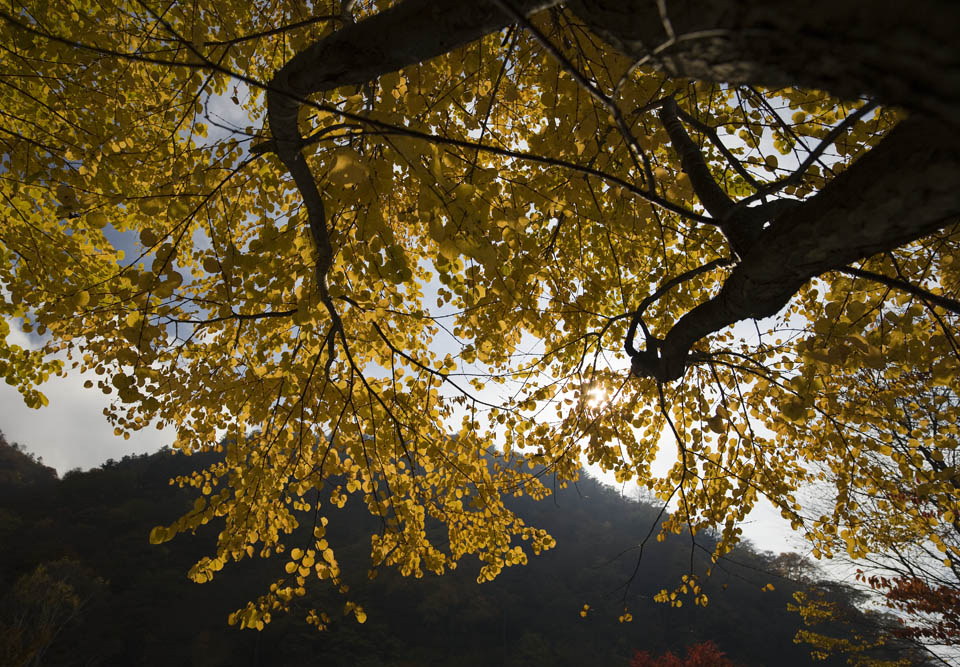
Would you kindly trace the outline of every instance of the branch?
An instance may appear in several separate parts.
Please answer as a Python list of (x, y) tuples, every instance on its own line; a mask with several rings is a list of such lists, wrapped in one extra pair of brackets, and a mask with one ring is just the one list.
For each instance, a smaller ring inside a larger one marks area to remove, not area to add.
[(728, 258), (718, 258), (706, 264), (687, 271), (667, 281), (654, 292), (643, 299), (634, 312), (626, 337), (624, 345), (626, 353), (632, 357), (640, 353), (632, 346), (637, 326), (641, 325), (647, 335), (649, 344), (649, 335), (642, 321), (643, 314), (647, 307), (658, 300), (672, 288), (697, 276), (723, 266), (729, 266), (733, 261)]
[[(551, 167), (557, 167), (588, 176), (593, 176), (610, 185), (614, 185), (656, 206), (677, 214), (685, 219), (709, 225), (718, 225), (717, 221), (671, 202), (626, 180), (592, 167), (530, 152), (483, 144), (470, 140), (464, 140), (436, 135), (399, 125), (395, 125), (327, 105), (300, 100), (302, 104), (377, 128), (350, 134), (338, 135), (338, 138), (374, 134), (384, 136), (397, 135), (423, 140), (434, 144), (452, 146), (459, 148), (526, 161)], [(270, 139), (251, 146), (249, 150), (255, 156), (277, 152), (276, 140)], [(325, 133), (325, 129), (302, 140), (301, 147), (321, 141)], [(269, 86), (259, 86), (270, 92)], [(758, 206), (748, 210), (759, 210)]]
[(894, 289), (905, 292), (943, 308), (960, 316), (960, 301), (941, 295), (936, 294), (912, 284), (906, 281), (865, 270), (853, 267), (845, 267), (839, 272), (882, 284)]
[(960, 178), (960, 144), (947, 124), (920, 116), (903, 121), (876, 146), (809, 199), (790, 208), (770, 223), (761, 239), (732, 270), (719, 294), (683, 315), (658, 345), (660, 355), (647, 366), (633, 364), (634, 375), (668, 381), (681, 378), (691, 360), (690, 349), (698, 340), (746, 318), (759, 319), (775, 315), (809, 279), (827, 272), (846, 269), (849, 264), (913, 241), (954, 223), (960, 215), (960, 197), (956, 185)]
[(743, 165), (741, 161), (727, 148), (720, 138), (715, 128), (704, 123), (677, 105), (677, 113), (682, 120), (693, 127), (698, 131), (708, 137), (710, 140), (731, 166), (753, 189), (759, 190), (763, 187)]
[(316, 16), (300, 21), (270, 29), (226, 40), (208, 40), (203, 43), (204, 47), (227, 46), (279, 34), (325, 21), (340, 21), (342, 17), (338, 15), (323, 15), (321, 16)]
[(831, 145), (857, 121), (868, 113), (877, 108), (878, 103), (871, 101), (849, 114), (843, 121), (834, 127), (830, 131), (809, 154), (801, 164), (788, 176), (780, 180), (763, 185), (756, 193), (738, 203), (738, 207), (744, 207), (784, 188), (791, 185), (798, 185), (807, 171), (821, 156), (826, 149)]
[[(649, 160), (627, 123), (620, 108), (613, 99), (602, 91), (595, 81), (590, 80), (522, 13), (510, 3), (503, 0), (491, 0), (499, 7), (511, 16), (522, 26), (533, 35), (535, 39), (561, 66), (574, 80), (582, 88), (596, 100), (611, 114), (618, 129), (627, 144), (630, 154), (638, 173), (643, 174), (647, 181), (646, 185), (652, 194), (655, 182), (650, 177)], [(639, 157), (648, 168), (644, 169), (638, 161)]]
[[(513, 17), (505, 14), (491, 1), (463, 2), (448, 0), (405, 0), (384, 11), (356, 23), (352, 23), (295, 54), (274, 76), (275, 87), (288, 92), (290, 102), (318, 93), (349, 85), (362, 85), (384, 74), (437, 57), (507, 26), (513, 22)], [(514, 0), (513, 7), (525, 15), (556, 4), (556, 0)]]
[(206, 319), (178, 319), (170, 320), (170, 322), (180, 324), (207, 325), (234, 319), (239, 320), (254, 320), (270, 318), (280, 318), (294, 315), (297, 311), (297, 309), (282, 311), (270, 311), (261, 313), (247, 314), (233, 312), (229, 315), (222, 316)]
[(713, 177), (699, 148), (690, 137), (679, 118), (677, 105), (675, 99), (671, 98), (665, 101), (660, 110), (659, 117), (670, 138), (673, 147), (680, 157), (683, 171), (688, 175), (694, 191), (701, 202), (714, 219), (719, 221), (718, 226), (737, 256), (742, 257), (753, 247), (759, 237), (766, 219), (760, 219), (765, 212), (758, 208), (744, 209), (743, 202), (735, 203), (719, 185)]
[(678, 107), (675, 99), (669, 98), (662, 106), (659, 113), (660, 120), (667, 132), (674, 150), (680, 158), (683, 171), (688, 175), (695, 193), (711, 216), (719, 220), (725, 220), (735, 205), (727, 194), (717, 183), (710, 172), (699, 148), (690, 138), (678, 116)]
[[(316, 279), (319, 295), (332, 320), (332, 331), (337, 332), (348, 356), (349, 351), (341, 319), (328, 289), (327, 280), (334, 254), (331, 245), (324, 203), (312, 173), (302, 153), (304, 142), (298, 127), (299, 109), (309, 96), (344, 86), (365, 84), (385, 73), (438, 56), (505, 26), (511, 19), (489, 2), (473, 3), (439, 3), (432, 0), (408, 0), (358, 23), (350, 23), (337, 32), (300, 51), (278, 70), (267, 87), (267, 121), (274, 140), (258, 148), (259, 152), (273, 149), (290, 174), (303, 200), (316, 253)], [(523, 0), (518, 3), (523, 12), (528, 13), (547, 5), (543, 0)], [(349, 2), (344, 13), (349, 14)]]

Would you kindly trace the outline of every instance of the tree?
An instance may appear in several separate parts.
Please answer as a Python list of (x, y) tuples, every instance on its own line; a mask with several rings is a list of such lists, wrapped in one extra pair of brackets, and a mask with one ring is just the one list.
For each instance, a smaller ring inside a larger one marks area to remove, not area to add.
[[(216, 519), (224, 522), (216, 552), (189, 572), (203, 583), (231, 560), (280, 554), (285, 568), (268, 592), (231, 619), (258, 628), (304, 593), (308, 577), (340, 583), (340, 565), (324, 529), (350, 497), (365, 504), (382, 525), (370, 544), (373, 563), (416, 576), (452, 568), (467, 554), (481, 559), (480, 582), (554, 544), (550, 535), (524, 523), (503, 504), (504, 495), (547, 496), (539, 463), (562, 484), (575, 478), (582, 457), (677, 504), (663, 531), (719, 530), (718, 558), (739, 539), (739, 522), (762, 494), (799, 528), (815, 533), (797, 497), (819, 461), (837, 470), (837, 512), (848, 510), (848, 490), (891, 483), (884, 468), (860, 468), (854, 451), (893, 456), (882, 441), (850, 441), (857, 424), (841, 407), (865, 390), (845, 368), (855, 359), (905, 373), (920, 369), (949, 384), (956, 376), (958, 165), (957, 52), (948, 47), (960, 24), (960, 9), (952, 2), (889, 3), (712, 1), (675, 7), (656, 2), (436, 1), (248, 5), (227, 0), (161, 5), (152, 2), (48, 3), (37, 0), (2, 11), (4, 105), (2, 313), (47, 339), (39, 353), (0, 345), (4, 374), (34, 406), (44, 402), (35, 385), (66, 363), (100, 377), (87, 383), (116, 398), (107, 414), (121, 436), (153, 424), (176, 426), (178, 451), (222, 449), (223, 460), (178, 481), (201, 492), (193, 510), (150, 536), (157, 543)], [(314, 538), (307, 544), (286, 544), (300, 510), (314, 513)], [(665, 475), (650, 469), (662, 440), (676, 446), (677, 461)], [(690, 578), (677, 589), (707, 602)], [(364, 621), (363, 609), (349, 600), (345, 611)], [(742, 320), (755, 320), (757, 337), (745, 335)], [(929, 446), (952, 449), (952, 432)], [(330, 617), (324, 612), (308, 616), (321, 628)]]
[(25, 667), (43, 664), (44, 655), (66, 626), (80, 617), (86, 604), (101, 591), (104, 582), (73, 560), (64, 558), (54, 562), (38, 565), (33, 571), (18, 578), (0, 601), (0, 652), (5, 664)]
[(794, 642), (808, 647), (812, 660), (843, 659), (847, 664), (880, 667), (919, 664), (952, 664), (920, 642), (901, 631), (902, 619), (877, 609), (875, 593), (864, 588), (827, 576), (809, 560), (797, 553), (782, 553), (771, 562), (772, 570), (792, 581), (797, 586), (792, 592), (793, 601), (787, 605), (790, 611), (799, 613), (802, 623), (794, 638)]
[[(812, 584), (806, 591), (799, 591), (794, 594), (795, 604), (788, 605), (789, 610), (799, 612), (804, 624), (797, 632), (794, 642), (809, 646), (812, 660), (824, 660), (832, 656), (845, 658), (846, 664), (867, 667), (905, 667), (922, 661), (926, 664), (951, 664), (926, 648), (896, 633), (897, 620), (890, 615), (862, 609), (870, 596), (854, 587), (833, 581), (821, 581)], [(929, 655), (921, 659), (925, 650)]]
[[(956, 557), (960, 547), (960, 525), (957, 521), (957, 449), (942, 444), (956, 441), (955, 411), (960, 400), (948, 378), (940, 376), (935, 368), (903, 372), (855, 359), (849, 371), (865, 391), (842, 397), (844, 421), (858, 430), (851, 446), (858, 448), (864, 440), (890, 449), (889, 455), (880, 454), (871, 446), (853, 456), (850, 474), (864, 477), (863, 483), (853, 484), (843, 500), (816, 518), (811, 538), (817, 550), (839, 555), (857, 570), (856, 580), (866, 589), (880, 594), (882, 603), (901, 614), (900, 625), (893, 634), (930, 647), (960, 644), (960, 571)], [(832, 489), (845, 476), (825, 467), (818, 470), (822, 482)], [(839, 392), (849, 383), (842, 381), (836, 384)]]
[(630, 667), (732, 667), (734, 663), (730, 661), (713, 641), (701, 642), (687, 647), (684, 660), (679, 658), (669, 651), (659, 657), (655, 658), (645, 651), (637, 651), (630, 663)]

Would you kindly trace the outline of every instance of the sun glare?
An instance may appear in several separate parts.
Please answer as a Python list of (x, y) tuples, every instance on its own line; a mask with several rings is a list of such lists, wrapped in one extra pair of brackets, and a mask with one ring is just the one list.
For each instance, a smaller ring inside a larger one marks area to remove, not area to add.
[(587, 393), (588, 397), (587, 404), (589, 408), (598, 408), (609, 400), (610, 396), (606, 390), (600, 387), (594, 387), (589, 389)]

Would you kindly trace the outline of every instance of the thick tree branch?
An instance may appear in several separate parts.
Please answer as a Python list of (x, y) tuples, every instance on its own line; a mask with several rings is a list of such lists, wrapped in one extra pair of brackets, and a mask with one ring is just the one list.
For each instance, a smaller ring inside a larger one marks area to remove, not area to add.
[(771, 223), (754, 246), (734, 268), (718, 295), (683, 315), (658, 345), (660, 354), (655, 368), (632, 365), (635, 374), (667, 381), (683, 376), (692, 346), (702, 338), (743, 319), (768, 317), (777, 313), (808, 280), (828, 271), (843, 269), (851, 263), (910, 242), (955, 223), (960, 215), (960, 196), (955, 185), (960, 181), (960, 144), (947, 124), (921, 116), (902, 121), (880, 144), (831, 181), (817, 195), (783, 213)]
[(724, 221), (735, 205), (728, 195), (717, 183), (710, 172), (699, 148), (691, 139), (679, 119), (676, 100), (671, 98), (664, 103), (659, 112), (660, 119), (669, 136), (673, 148), (680, 158), (683, 171), (689, 176), (692, 187), (700, 201), (713, 218)]
[[(671, 74), (721, 82), (816, 87), (845, 97), (873, 93), (878, 99), (933, 113), (951, 124), (960, 124), (960, 51), (942, 48), (960, 31), (960, 6), (950, 0), (923, 0), (907, 5), (890, 0), (881, 7), (859, 3), (814, 0), (814, 5), (783, 0), (762, 3), (739, 0), (670, 3), (665, 17), (647, 0), (570, 0), (570, 7), (623, 52), (650, 62)], [(656, 368), (634, 368), (634, 372), (664, 381), (682, 376), (694, 342), (739, 320), (774, 315), (808, 279), (926, 235), (954, 221), (960, 213), (960, 199), (954, 186), (960, 179), (960, 151), (948, 125), (924, 115), (904, 121), (875, 148), (803, 204), (773, 202), (763, 207), (739, 208), (743, 220), (760, 240), (736, 244), (741, 259), (717, 296), (684, 315), (657, 346)], [(268, 97), (268, 118), (279, 156), (290, 171), (304, 199), (318, 252), (318, 278), (324, 278), (332, 257), (320, 195), (302, 155), (297, 113), (300, 103), (310, 95), (346, 85), (362, 84), (387, 72), (430, 59), (505, 26), (516, 20), (490, 2), (462, 3), (451, 0), (407, 0), (386, 11), (341, 30), (295, 55), (273, 78)], [(509, 6), (524, 15), (556, 3), (550, 0), (514, 0)], [(727, 211), (730, 204), (710, 193), (711, 205)], [(673, 127), (690, 140), (678, 119)]]
[(952, 0), (881, 0), (873, 3), (831, 0), (673, 0), (665, 5), (667, 23), (660, 15), (657, 3), (650, 0), (567, 0), (567, 5), (592, 29), (624, 53), (675, 76), (733, 84), (775, 87), (792, 86), (824, 90), (842, 98), (875, 97), (883, 102), (925, 112), (954, 125), (960, 125), (960, 49), (949, 47), (960, 33), (960, 4)]
[(689, 176), (692, 187), (703, 205), (713, 217), (718, 227), (725, 236), (737, 257), (744, 257), (758, 240), (766, 224), (778, 217), (786, 210), (800, 204), (795, 200), (780, 199), (753, 207), (746, 207), (745, 202), (754, 200), (755, 196), (735, 203), (714, 179), (699, 148), (689, 136), (680, 119), (680, 109), (673, 98), (665, 101), (660, 110), (660, 119), (667, 131), (674, 149), (679, 155), (683, 171)]
[(652, 341), (642, 318), (645, 311), (648, 307), (658, 300), (674, 287), (697, 276), (723, 266), (731, 265), (733, 260), (726, 258), (718, 258), (674, 277), (663, 284), (654, 292), (643, 299), (633, 313), (624, 344), (625, 350), (630, 357), (636, 356), (639, 352), (633, 347), (633, 343), (638, 325), (642, 327), (648, 344)]
[[(275, 75), (272, 86), (289, 93), (288, 104), (292, 106), (309, 95), (349, 85), (360, 85), (373, 80), (384, 74), (437, 57), (507, 26), (514, 20), (490, 1), (458, 2), (451, 0), (406, 0), (389, 9), (356, 23), (350, 24), (299, 52)], [(513, 0), (510, 5), (524, 15), (556, 4), (556, 0)]]

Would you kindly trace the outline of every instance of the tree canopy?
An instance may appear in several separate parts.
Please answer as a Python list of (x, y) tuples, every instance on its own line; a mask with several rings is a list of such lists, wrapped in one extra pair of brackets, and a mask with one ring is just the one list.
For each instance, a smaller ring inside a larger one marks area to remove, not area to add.
[[(584, 459), (673, 503), (664, 532), (718, 531), (717, 558), (738, 542), (742, 518), (765, 496), (810, 540), (815, 555), (864, 555), (887, 545), (874, 523), (939, 550), (944, 568), (956, 574), (957, 546), (939, 536), (957, 522), (958, 263), (960, 56), (950, 45), (960, 27), (960, 9), (950, 0), (909, 3), (712, 1), (708, 3), (404, 0), (399, 2), (197, 1), (28, 2), (0, 10), (4, 223), (0, 233), (0, 312), (46, 341), (36, 353), (0, 341), (0, 370), (32, 406), (46, 403), (36, 385), (68, 367), (97, 374), (88, 384), (114, 399), (106, 413), (120, 437), (153, 425), (175, 427), (180, 452), (222, 448), (223, 460), (178, 480), (199, 490), (193, 510), (149, 536), (156, 543), (214, 520), (224, 523), (215, 551), (189, 572), (202, 583), (231, 561), (280, 554), (281, 570), (267, 593), (231, 617), (258, 629), (317, 578), (340, 584), (340, 564), (325, 528), (347, 501), (363, 503), (380, 524), (371, 539), (372, 574), (384, 565), (414, 576), (451, 569), (467, 554), (481, 559), (480, 582), (554, 545), (546, 531), (526, 524), (503, 503), (507, 495), (542, 497), (576, 476)], [(687, 578), (664, 601), (706, 603), (696, 578)], [(832, 506), (813, 514), (802, 489), (827, 484)], [(313, 539), (289, 544), (301, 510), (313, 514)], [(660, 449), (677, 452), (669, 471), (653, 466)], [(346, 607), (362, 623), (366, 613), (351, 600)], [(319, 610), (308, 619), (322, 628), (329, 617)], [(862, 506), (861, 493), (884, 501)], [(916, 497), (935, 510), (917, 512)]]

